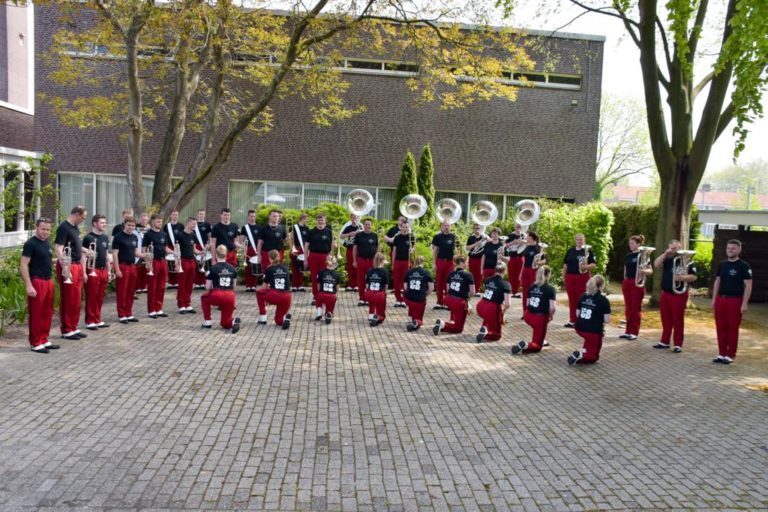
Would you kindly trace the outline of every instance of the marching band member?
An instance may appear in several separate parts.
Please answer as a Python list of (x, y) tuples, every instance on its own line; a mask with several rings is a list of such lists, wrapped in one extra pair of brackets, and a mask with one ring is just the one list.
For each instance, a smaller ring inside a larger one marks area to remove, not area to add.
[(252, 291), (255, 292), (258, 284), (257, 276), (252, 273), (251, 268), (247, 263), (250, 257), (257, 255), (257, 241), (259, 238), (260, 229), (256, 222), (256, 211), (252, 209), (248, 211), (247, 223), (243, 225), (240, 232), (241, 238), (241, 243), (246, 246), (245, 258), (246, 262), (244, 273), (244, 283), (246, 292)]
[(394, 292), (396, 301), (394, 307), (400, 307), (405, 308), (406, 306), (403, 300), (403, 292), (404, 278), (410, 263), (410, 255), (413, 247), (409, 224), (406, 222), (402, 222), (398, 233), (392, 238), (393, 242), (393, 256), (392, 267)]
[[(179, 222), (179, 210), (173, 209), (170, 215), (170, 221), (166, 224), (165, 229), (167, 235), (166, 239), (169, 246), (172, 250), (171, 254), (173, 254), (178, 235), (184, 230), (184, 224)], [(178, 273), (174, 272), (168, 272), (168, 288), (178, 288)]]
[(740, 240), (732, 239), (727, 242), (726, 251), (727, 259), (719, 263), (713, 289), (712, 307), (714, 311), (718, 343), (719, 355), (713, 359), (714, 363), (730, 364), (735, 360), (738, 343), (739, 328), (743, 314), (747, 311), (752, 289), (752, 271), (750, 265), (740, 258), (742, 248)]
[(240, 330), (241, 322), (239, 317), (232, 318), (236, 305), (234, 286), (237, 279), (237, 270), (227, 260), (229, 250), (225, 245), (218, 245), (216, 249), (215, 258), (217, 263), (213, 264), (206, 277), (206, 292), (201, 295), (201, 307), (204, 318), (201, 328), (211, 328), (211, 306), (218, 306), (221, 312), (220, 326), (225, 329), (231, 329), (232, 334), (236, 334)]
[(317, 279), (318, 283), (317, 306), (315, 320), (319, 320), (324, 319), (326, 324), (330, 324), (334, 315), (335, 306), (337, 298), (338, 285), (340, 281), (340, 277), (336, 271), (337, 263), (336, 257), (332, 255), (328, 255), (325, 269), (321, 270), (318, 274)]
[(241, 245), (237, 238), (239, 228), (237, 224), (231, 222), (231, 210), (228, 208), (222, 208), (220, 215), (220, 222), (212, 226), (209, 242), (213, 256), (213, 263), (218, 262), (218, 246), (223, 245), (227, 248), (226, 261), (237, 270), (238, 262), (237, 250)]
[(49, 240), (51, 229), (51, 221), (46, 218), (38, 218), (35, 223), (35, 233), (24, 244), (20, 264), (20, 273), (25, 284), (26, 288), (28, 311), (28, 324), (29, 334), (28, 338), (32, 351), (36, 353), (49, 353), (50, 350), (59, 349), (59, 345), (51, 343), (49, 339), (54, 303), (54, 284), (52, 280), (52, 258)]
[(168, 270), (167, 261), (165, 257), (174, 251), (167, 244), (168, 235), (162, 228), (164, 219), (158, 214), (153, 214), (150, 218), (150, 228), (145, 234), (143, 240), (143, 248), (147, 251), (151, 244), (152, 250), (152, 275), (147, 274), (147, 311), (150, 318), (166, 317), (168, 316), (163, 310), (164, 301)]
[(580, 297), (577, 307), (577, 320), (575, 325), (576, 333), (584, 339), (584, 343), (582, 349), (573, 352), (567, 359), (568, 365), (579, 364), (592, 364), (598, 361), (604, 335), (604, 325), (610, 322), (611, 310), (609, 301), (602, 293), (605, 286), (605, 280), (601, 275), (596, 275), (588, 280), (585, 293)]
[(317, 299), (318, 287), (317, 277), (320, 271), (326, 268), (327, 257), (331, 252), (334, 245), (333, 232), (326, 224), (326, 218), (324, 214), (318, 214), (316, 217), (316, 227), (309, 231), (304, 247), (304, 252), (310, 274), (313, 298), (312, 305), (316, 304)]
[(389, 229), (384, 236), (384, 240), (388, 245), (390, 249), (390, 257), (394, 262), (394, 255), (391, 253), (394, 248), (394, 238), (400, 233), (401, 225), (408, 222), (407, 218), (403, 216), (399, 216), (396, 224)]
[(369, 313), (368, 317), (369, 323), (372, 327), (379, 325), (385, 320), (386, 314), (386, 292), (388, 280), (388, 273), (383, 267), (386, 263), (386, 257), (380, 251), (374, 256), (373, 263), (373, 267), (366, 272), (366, 287), (365, 300), (369, 305)]
[(681, 353), (684, 341), (684, 321), (688, 298), (688, 289), (683, 293), (675, 293), (675, 287), (677, 283), (691, 283), (697, 279), (695, 266), (691, 262), (686, 269), (682, 270), (688, 274), (676, 274), (673, 266), (675, 258), (682, 245), (679, 240), (671, 240), (667, 250), (655, 259), (654, 267), (662, 270), (662, 277), (660, 302), (659, 306), (662, 325), (662, 333), (660, 342), (653, 346), (653, 348), (664, 349), (670, 348), (670, 339), (674, 341), (673, 353)]
[[(141, 264), (143, 262), (137, 261), (137, 288), (136, 293), (147, 293), (147, 270), (145, 265)], [(140, 217), (134, 233), (140, 239), (140, 253), (142, 250), (143, 236), (149, 228), (149, 219), (150, 217), (148, 213), (142, 213)]]
[[(279, 210), (274, 209), (269, 212), (267, 225), (262, 227), (257, 242), (257, 253), (260, 255), (263, 271), (265, 262), (270, 262), (269, 252), (273, 250), (278, 250), (280, 261), (283, 261), (286, 236), (285, 228), (280, 224), (281, 214)], [(308, 268), (306, 260), (304, 262), (305, 268)], [(297, 240), (294, 239), (294, 245)]]
[(373, 265), (373, 260), (379, 248), (378, 234), (372, 231), (372, 219), (366, 218), (363, 222), (363, 232), (359, 233), (354, 240), (353, 255), (353, 265), (356, 269), (358, 280), (357, 287), (359, 300), (358, 301), (358, 306), (363, 306), (368, 305), (364, 298), (366, 287), (366, 276), (368, 271)]
[(87, 329), (92, 330), (109, 326), (101, 320), (101, 312), (109, 277), (109, 273), (107, 253), (109, 249), (108, 237), (105, 232), (107, 223), (105, 215), (97, 214), (92, 217), (92, 231), (84, 237), (83, 242), (84, 250), (90, 251), (91, 244), (95, 246), (94, 254), (90, 254), (90, 258), (95, 258), (92, 264), (94, 269), (86, 269), (89, 278), (85, 284), (85, 323)]
[(525, 306), (524, 320), (532, 329), (531, 342), (521, 341), (511, 349), (512, 354), (539, 352), (545, 344), (548, 323), (552, 320), (556, 309), (556, 291), (549, 283), (551, 272), (550, 267), (543, 265), (537, 270), (535, 282), (529, 289)]
[(445, 323), (442, 319), (437, 319), (433, 328), (433, 334), (437, 335), (442, 331), (450, 333), (462, 333), (469, 308), (469, 298), (475, 294), (474, 276), (466, 270), (466, 257), (459, 255), (454, 257), (455, 269), (447, 278), (447, 291), (445, 299), (446, 305), (450, 311), (450, 321)]
[[(197, 226), (195, 230), (196, 250), (201, 253), (201, 257), (206, 258), (206, 253), (205, 248), (207, 247), (211, 230), (211, 225), (206, 220), (206, 209), (199, 209), (197, 213)], [(195, 289), (205, 289), (206, 273), (198, 271), (195, 275)]]
[(508, 263), (507, 278), (510, 284), (512, 291), (512, 296), (516, 298), (521, 297), (520, 291), (521, 285), (521, 273), (523, 266), (523, 255), (517, 252), (518, 245), (525, 242), (525, 237), (520, 224), (515, 224), (515, 228), (513, 232), (509, 234), (505, 247), (510, 250), (508, 252), (509, 259)]
[(637, 339), (641, 322), (642, 314), (642, 304), (645, 292), (645, 288), (636, 285), (638, 258), (640, 257), (639, 248), (644, 244), (645, 238), (643, 235), (636, 235), (629, 238), (628, 244), (630, 251), (625, 257), (624, 274), (624, 278), (622, 282), (622, 290), (625, 306), (625, 333), (618, 337), (621, 338), (631, 340)]
[(419, 329), (423, 324), (423, 318), (426, 305), (427, 297), (434, 289), (434, 283), (431, 274), (423, 268), (424, 260), (423, 256), (417, 256), (414, 261), (414, 267), (407, 271), (404, 277), (404, 296), (408, 311), (409, 320), (406, 327), (408, 331), (414, 331)]
[[(55, 250), (57, 258), (56, 270), (60, 291), (59, 307), (62, 338), (70, 340), (77, 340), (88, 336), (80, 331), (78, 325), (80, 317), (83, 284), (87, 281), (85, 266), (86, 260), (83, 253), (78, 226), (85, 220), (86, 212), (85, 207), (77, 205), (72, 209), (69, 216), (57, 228), (55, 240)], [(70, 283), (65, 283), (66, 279), (63, 275), (62, 259), (65, 253), (65, 247), (70, 251), (69, 277)]]
[(482, 231), (482, 227), (478, 224), (474, 224), (472, 233), (468, 238), (466, 244), (466, 249), (469, 256), (469, 270), (473, 276), (474, 281), (476, 285), (476, 291), (475, 296), (479, 297), (483, 282), (483, 272), (482, 263), (483, 252), (473, 253), (473, 250), (481, 244), (487, 237)]
[[(562, 275), (568, 298), (569, 306), (569, 321), (563, 326), (569, 328), (573, 328), (577, 319), (576, 313), (577, 305), (579, 299), (586, 289), (586, 284), (591, 275), (591, 271), (596, 267), (595, 260), (593, 253), (585, 248), (585, 236), (582, 234), (575, 234), (575, 246), (569, 249), (564, 258), (562, 271)], [(586, 264), (583, 264), (583, 258), (587, 258)]]
[(124, 223), (126, 219), (133, 217), (133, 208), (128, 208), (121, 211), (122, 217), (121, 223), (117, 224), (113, 227), (112, 234), (112, 238), (118, 233), (124, 231)]
[(498, 227), (494, 227), (491, 231), (490, 238), (485, 245), (481, 258), (481, 264), (483, 281), (495, 275), (497, 265), (500, 259), (506, 266), (508, 261), (507, 257), (500, 255), (504, 245), (500, 240), (500, 235), (501, 231)]
[(353, 265), (354, 259), (354, 244), (356, 235), (363, 231), (363, 227), (359, 224), (359, 216), (351, 213), (350, 219), (342, 228), (339, 237), (343, 242), (345, 249), (346, 267), (348, 277), (346, 291), (358, 291), (358, 287), (357, 268)]
[(293, 225), (291, 235), (293, 243), (290, 254), (291, 264), (291, 291), (306, 291), (304, 284), (304, 271), (306, 263), (304, 252), (304, 242), (307, 238), (309, 231), (307, 224), (310, 215), (301, 212), (297, 223)]
[(448, 309), (444, 300), (448, 275), (454, 270), (453, 261), (457, 238), (455, 234), (451, 232), (451, 224), (448, 222), (441, 222), (441, 231), (434, 236), (431, 243), (432, 250), (433, 266), (435, 270), (435, 283), (437, 303), (432, 309)]
[(522, 304), (527, 304), (527, 292), (535, 280), (537, 269), (533, 265), (537, 255), (540, 251), (539, 242), (539, 238), (536, 233), (529, 231), (526, 238), (526, 247), (523, 253), (523, 266), (521, 276)]
[(509, 309), (511, 301), (511, 288), (508, 282), (502, 278), (506, 269), (506, 264), (500, 262), (495, 269), (495, 275), (487, 279), (484, 284), (484, 291), (481, 299), (477, 305), (477, 313), (483, 319), (483, 324), (476, 338), (477, 344), (486, 341), (495, 341), (501, 338), (504, 313)]
[(178, 287), (177, 292), (177, 305), (179, 314), (196, 314), (195, 310), (191, 305), (191, 299), (195, 276), (198, 272), (195, 256), (195, 239), (194, 230), (197, 224), (197, 220), (193, 217), (188, 217), (183, 230), (177, 234), (176, 238), (179, 245), (181, 260), (179, 264), (182, 270), (177, 276)]
[(136, 263), (136, 258), (140, 256), (138, 248), (138, 238), (134, 235), (135, 219), (129, 217), (123, 223), (124, 229), (113, 237), (112, 248), (114, 271), (116, 278), (116, 295), (117, 311), (120, 323), (139, 322), (134, 316), (132, 311), (134, 300), (137, 274)]
[(269, 266), (265, 271), (265, 275), (263, 285), (257, 292), (257, 301), (259, 312), (259, 316), (258, 323), (263, 325), (267, 323), (267, 303), (274, 304), (276, 308), (274, 320), (276, 324), (284, 330), (289, 328), (291, 319), (291, 315), (289, 312), (292, 298), (289, 289), (290, 279), (290, 275), (287, 267), (283, 264), (279, 251), (273, 249), (269, 251)]

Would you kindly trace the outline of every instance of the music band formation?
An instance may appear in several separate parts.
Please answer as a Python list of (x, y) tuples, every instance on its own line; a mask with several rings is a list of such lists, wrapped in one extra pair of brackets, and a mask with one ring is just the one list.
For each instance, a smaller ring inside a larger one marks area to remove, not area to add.
[[(177, 314), (196, 314), (192, 301), (192, 289), (205, 289), (200, 298), (204, 328), (212, 328), (211, 308), (220, 309), (220, 326), (237, 334), (243, 322), (235, 315), (238, 265), (244, 265), (244, 291), (256, 293), (259, 324), (267, 324), (267, 307), (275, 306), (274, 323), (284, 329), (291, 327), (292, 293), (305, 291), (305, 276), (308, 272), (316, 321), (331, 324), (342, 280), (335, 266), (344, 257), (347, 271), (346, 291), (357, 292), (357, 305), (368, 308), (367, 323), (374, 328), (386, 320), (387, 290), (393, 282), (394, 308), (407, 308), (407, 331), (422, 328), (428, 296), (434, 292), (437, 301), (433, 309), (450, 311), (450, 320), (436, 319), (431, 332), (462, 334), (472, 303), (483, 324), (473, 341), (481, 342), (501, 340), (506, 311), (512, 308), (512, 298), (522, 298), (522, 320), (532, 328), (531, 338), (512, 345), (512, 355), (537, 353), (547, 344), (547, 328), (556, 311), (556, 289), (549, 283), (554, 268), (547, 264), (546, 244), (528, 227), (539, 219), (539, 206), (529, 199), (516, 204), (515, 229), (507, 235), (491, 225), (498, 219), (498, 209), (486, 200), (472, 205), (473, 232), (463, 244), (452, 231), (452, 225), (463, 217), (460, 204), (445, 198), (435, 206), (441, 229), (430, 241), (434, 274), (424, 268), (424, 258), (416, 255), (412, 223), (427, 212), (426, 200), (415, 193), (401, 199), (398, 223), (388, 231), (374, 231), (372, 218), (364, 218), (375, 206), (370, 193), (359, 188), (348, 195), (349, 222), (342, 226), (329, 226), (325, 215), (318, 214), (309, 228), (309, 215), (303, 212), (295, 221), (276, 209), (270, 211), (267, 225), (256, 225), (256, 211), (249, 211), (246, 224), (241, 227), (231, 221), (231, 210), (222, 209), (218, 224), (208, 224), (204, 210), (180, 223), (178, 210), (171, 213), (168, 223), (161, 216), (142, 214), (137, 223), (132, 211), (124, 210), (122, 222), (114, 227), (111, 243), (106, 233), (107, 219), (100, 213), (91, 217), (91, 231), (81, 238), (80, 227), (88, 217), (84, 207), (76, 206), (58, 227), (54, 237), (55, 271), (50, 243), (51, 220), (38, 218), (34, 235), (24, 244), (20, 271), (26, 284), (29, 313), (29, 341), (34, 353), (47, 353), (60, 347), (49, 340), (54, 300), (53, 272), (59, 285), (61, 336), (69, 341), (88, 337), (79, 328), (83, 291), (85, 296), (85, 329), (96, 331), (110, 326), (102, 320), (102, 306), (108, 283), (115, 279), (117, 318), (122, 325), (140, 321), (132, 312), (137, 293), (146, 292), (148, 317), (154, 320), (167, 317), (164, 304), (166, 288), (176, 288)], [(639, 335), (646, 278), (658, 268), (662, 281), (660, 308), (663, 334), (653, 348), (682, 352), (688, 285), (697, 278), (690, 251), (682, 250), (680, 242), (673, 239), (666, 250), (651, 261), (655, 248), (644, 246), (643, 235), (630, 236), (622, 286), (626, 310), (626, 332), (619, 337), (634, 341)], [(584, 345), (568, 357), (568, 364), (590, 364), (598, 360), (611, 310), (603, 276), (591, 274), (596, 266), (595, 257), (583, 234), (578, 234), (561, 264), (570, 317), (565, 327), (575, 329)], [(741, 242), (729, 240), (726, 259), (718, 265), (712, 303), (717, 327), (718, 354), (712, 362), (730, 364), (736, 356), (740, 323), (751, 293), (752, 273), (748, 264), (740, 259)], [(287, 250), (291, 268), (283, 264)]]

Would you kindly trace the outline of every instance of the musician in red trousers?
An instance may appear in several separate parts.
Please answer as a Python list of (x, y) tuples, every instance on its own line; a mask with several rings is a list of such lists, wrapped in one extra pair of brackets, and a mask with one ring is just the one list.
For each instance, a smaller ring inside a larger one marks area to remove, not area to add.
[(567, 293), (569, 305), (569, 322), (565, 323), (565, 327), (570, 328), (574, 327), (576, 320), (576, 308), (579, 299), (586, 289), (586, 284), (591, 276), (591, 272), (596, 266), (594, 254), (585, 247), (585, 237), (582, 233), (575, 235), (575, 246), (568, 249), (564, 259), (562, 271), (563, 280)]
[(410, 226), (406, 221), (400, 224), (400, 230), (392, 239), (393, 248), (392, 252), (393, 256), (392, 264), (393, 284), (395, 299), (394, 307), (399, 308), (406, 308), (403, 295), (404, 277), (410, 266), (410, 259), (413, 248), (413, 237)]
[(343, 225), (339, 237), (340, 243), (342, 243), (345, 249), (345, 260), (348, 277), (346, 291), (358, 291), (358, 283), (357, 268), (353, 265), (354, 259), (354, 242), (356, 235), (362, 232), (363, 228), (358, 215), (351, 214), (348, 222)]
[(325, 324), (330, 324), (333, 318), (334, 314), (340, 277), (336, 271), (337, 265), (337, 260), (335, 256), (329, 255), (327, 259), (326, 268), (319, 272), (317, 278), (318, 284), (317, 305), (315, 319), (317, 321), (324, 319)]
[(469, 300), (475, 293), (474, 276), (466, 270), (466, 257), (459, 255), (454, 258), (454, 263), (456, 268), (447, 278), (447, 289), (445, 298), (446, 304), (450, 312), (450, 320), (446, 322), (440, 319), (437, 319), (433, 328), (433, 334), (437, 335), (442, 331), (449, 333), (462, 333), (469, 309)]
[(57, 258), (56, 270), (60, 293), (59, 307), (60, 311), (60, 328), (63, 339), (76, 340), (88, 337), (77, 328), (79, 324), (83, 285), (87, 278), (85, 270), (86, 259), (82, 247), (79, 230), (79, 226), (85, 219), (87, 214), (84, 207), (78, 205), (71, 210), (70, 214), (59, 226), (56, 232), (55, 243), (55, 250)]
[(148, 252), (152, 247), (152, 274), (147, 273), (147, 309), (149, 317), (155, 319), (159, 317), (163, 318), (169, 316), (163, 310), (164, 301), (168, 270), (166, 256), (174, 251), (168, 246), (168, 234), (163, 228), (163, 218), (157, 214), (153, 214), (150, 219), (150, 229), (145, 232), (143, 239), (143, 251)]
[(45, 354), (61, 347), (49, 341), (54, 302), (54, 284), (52, 278), (52, 258), (49, 240), (51, 229), (51, 221), (46, 218), (38, 218), (35, 224), (35, 234), (24, 243), (20, 264), (20, 273), (25, 284), (27, 297), (28, 313), (29, 342), (34, 353)]
[(532, 329), (531, 341), (521, 341), (510, 349), (513, 354), (539, 352), (545, 344), (547, 329), (549, 323), (554, 316), (556, 308), (556, 291), (549, 283), (551, 268), (543, 264), (537, 271), (536, 280), (528, 290), (524, 313), (524, 320)]
[(368, 218), (363, 220), (363, 231), (355, 236), (353, 252), (353, 265), (357, 270), (358, 284), (357, 282), (358, 300), (358, 306), (363, 306), (368, 305), (365, 300), (364, 296), (366, 288), (366, 276), (369, 269), (373, 267), (373, 261), (374, 257), (378, 251), (380, 242), (377, 233), (372, 231), (372, 220)]
[(573, 352), (567, 359), (568, 365), (579, 364), (592, 364), (598, 361), (604, 335), (604, 325), (609, 324), (611, 311), (610, 303), (603, 293), (605, 285), (605, 280), (601, 275), (596, 275), (587, 282), (586, 291), (579, 299), (577, 307), (577, 321), (575, 327), (577, 334), (582, 337), (584, 341), (582, 349)]
[(714, 311), (719, 353), (713, 360), (714, 363), (729, 364), (734, 362), (738, 345), (739, 328), (743, 314), (747, 311), (752, 289), (752, 271), (750, 265), (740, 258), (742, 247), (740, 240), (732, 239), (727, 242), (726, 249), (727, 259), (719, 263), (713, 290), (712, 307)]
[(304, 252), (310, 275), (313, 298), (312, 304), (316, 304), (318, 289), (317, 277), (320, 271), (326, 268), (327, 257), (331, 252), (334, 247), (333, 232), (331, 228), (326, 224), (326, 218), (324, 214), (318, 214), (316, 217), (316, 224), (315, 228), (310, 229), (304, 247)]
[(304, 284), (304, 272), (306, 268), (306, 259), (304, 253), (304, 244), (309, 232), (309, 227), (307, 226), (309, 215), (301, 212), (298, 222), (291, 227), (292, 232), (287, 234), (292, 243), (292, 248), (290, 253), (291, 267), (291, 291), (306, 291)]
[(92, 231), (83, 238), (83, 249), (89, 254), (92, 246), (95, 249), (93, 253), (86, 257), (86, 261), (92, 261), (92, 269), (86, 268), (87, 281), (85, 285), (85, 323), (87, 329), (94, 330), (110, 326), (101, 320), (101, 313), (104, 299), (109, 279), (109, 266), (107, 255), (109, 251), (109, 243), (107, 234), (105, 233), (107, 222), (105, 215), (97, 214), (92, 217)]
[[(260, 260), (262, 265), (262, 272), (269, 264), (270, 260), (269, 253), (273, 250), (278, 250), (280, 261), (283, 261), (285, 244), (287, 237), (286, 231), (284, 226), (280, 224), (281, 214), (279, 210), (274, 209), (269, 212), (267, 225), (263, 226), (261, 230), (257, 242), (257, 252), (260, 256)], [(304, 260), (304, 270), (308, 269), (306, 259)], [(294, 237), (294, 244), (299, 243), (296, 237)], [(305, 239), (301, 244), (303, 250)], [(294, 235), (296, 234), (294, 229)]]
[(455, 234), (451, 232), (451, 224), (445, 221), (441, 223), (441, 231), (434, 236), (431, 243), (432, 250), (433, 266), (435, 270), (435, 285), (437, 303), (432, 309), (448, 309), (445, 303), (445, 294), (448, 275), (454, 270), (454, 264), (453, 260), (456, 246), (457, 238)]
[(697, 276), (695, 267), (692, 262), (686, 266), (681, 261), (679, 270), (675, 268), (675, 260), (683, 246), (679, 240), (671, 240), (667, 250), (655, 259), (654, 267), (662, 270), (661, 294), (659, 307), (662, 325), (661, 341), (652, 347), (658, 349), (669, 349), (671, 340), (674, 344), (673, 353), (681, 353), (684, 340), (684, 326), (685, 312), (688, 300), (688, 285), (696, 280)]
[(513, 232), (509, 234), (505, 246), (509, 259), (507, 269), (507, 278), (511, 286), (513, 297), (520, 298), (521, 281), (520, 279), (524, 260), (521, 252), (517, 251), (525, 245), (526, 235), (523, 233), (521, 224), (515, 224), (515, 228)]
[(257, 241), (259, 238), (260, 228), (256, 223), (256, 211), (252, 209), (248, 211), (247, 221), (240, 230), (240, 242), (246, 247), (245, 258), (244, 283), (246, 292), (256, 292), (258, 284), (258, 276), (253, 273), (251, 265), (249, 263), (251, 258), (258, 255), (257, 251), (258, 247)]
[(387, 271), (383, 267), (386, 263), (386, 257), (380, 251), (374, 256), (373, 267), (366, 272), (366, 287), (365, 300), (369, 305), (369, 311), (368, 320), (371, 327), (379, 326), (386, 318), (386, 294), (388, 281), (389, 277)]
[(484, 291), (482, 297), (477, 305), (477, 312), (483, 322), (479, 333), (476, 337), (477, 344), (486, 341), (496, 341), (500, 339), (502, 334), (502, 327), (504, 314), (511, 305), (511, 288), (509, 284), (503, 277), (506, 270), (506, 263), (498, 263), (495, 269), (495, 275), (487, 279), (484, 284)]
[(630, 340), (636, 340), (639, 333), (642, 315), (642, 304), (645, 292), (645, 286), (637, 286), (638, 279), (637, 272), (641, 272), (642, 276), (640, 280), (644, 283), (646, 276), (652, 273), (651, 267), (638, 269), (638, 261), (641, 256), (639, 249), (644, 243), (645, 239), (644, 235), (635, 235), (630, 238), (628, 243), (630, 251), (625, 257), (624, 274), (624, 279), (622, 282), (622, 289), (625, 305), (625, 333), (621, 334), (619, 338)]
[(530, 287), (535, 281), (536, 273), (539, 265), (544, 264), (543, 257), (537, 257), (541, 251), (539, 244), (539, 238), (536, 233), (529, 231), (526, 238), (526, 245), (523, 254), (523, 267), (521, 273), (522, 304), (527, 304), (527, 293)]
[(216, 255), (217, 263), (212, 266), (206, 277), (206, 292), (201, 295), (201, 307), (204, 317), (202, 328), (210, 329), (212, 325), (211, 318), (211, 306), (217, 306), (221, 312), (220, 326), (225, 329), (231, 329), (232, 335), (240, 331), (241, 321), (239, 317), (233, 318), (233, 313), (236, 307), (236, 302), (234, 290), (234, 286), (237, 279), (237, 270), (226, 261), (228, 250), (225, 245), (219, 245), (216, 249)]
[(139, 321), (133, 314), (133, 307), (137, 278), (136, 258), (140, 257), (138, 246), (138, 239), (133, 235), (136, 223), (135, 218), (129, 217), (123, 221), (123, 230), (113, 236), (112, 247), (114, 272), (116, 277), (116, 298), (119, 323), (125, 324)]
[(235, 223), (231, 222), (231, 210), (228, 208), (222, 208), (220, 215), (220, 222), (213, 226), (209, 238), (209, 244), (214, 255), (214, 262), (218, 262), (217, 255), (218, 246), (223, 245), (227, 248), (227, 252), (225, 261), (235, 268), (239, 265), (238, 260), (237, 249), (243, 247), (238, 238), (239, 226)]
[(195, 282), (195, 289), (205, 289), (206, 279), (207, 272), (210, 268), (212, 257), (210, 250), (206, 251), (208, 244), (211, 231), (211, 226), (206, 220), (206, 209), (199, 209), (197, 213), (197, 226), (195, 230), (195, 243), (196, 249), (200, 254), (199, 258), (205, 258), (204, 272), (196, 271)]
[(269, 259), (269, 266), (266, 270), (262, 287), (257, 290), (257, 301), (259, 312), (258, 324), (265, 325), (267, 321), (267, 304), (272, 304), (276, 306), (274, 322), (284, 330), (289, 329), (292, 316), (289, 312), (292, 299), (290, 289), (290, 274), (288, 268), (283, 264), (279, 251), (272, 250), (268, 253)]
[(191, 298), (194, 285), (195, 275), (198, 271), (195, 250), (195, 237), (194, 230), (198, 221), (193, 217), (188, 217), (183, 230), (176, 235), (177, 243), (179, 244), (181, 260), (180, 264), (183, 271), (177, 274), (177, 281), (178, 285), (177, 294), (177, 305), (179, 314), (196, 314), (195, 310), (191, 305)]
[(482, 231), (482, 227), (478, 224), (474, 224), (472, 233), (468, 238), (466, 244), (466, 248), (469, 259), (468, 262), (468, 271), (472, 274), (476, 287), (475, 296), (480, 296), (480, 292), (482, 288), (484, 279), (483, 276), (482, 261), (484, 245), (490, 237)]
[(407, 331), (414, 331), (419, 329), (423, 324), (423, 318), (428, 295), (434, 290), (434, 283), (431, 274), (423, 268), (424, 260), (423, 256), (417, 256), (414, 261), (414, 267), (406, 272), (404, 279), (404, 296), (407, 307), (409, 319), (406, 326)]

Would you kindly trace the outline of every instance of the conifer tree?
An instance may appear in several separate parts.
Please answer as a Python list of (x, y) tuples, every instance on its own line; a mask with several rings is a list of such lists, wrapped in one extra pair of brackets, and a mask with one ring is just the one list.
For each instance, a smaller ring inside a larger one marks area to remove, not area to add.
[(408, 150), (402, 168), (400, 177), (397, 188), (395, 192), (393, 208), (393, 219), (397, 219), (400, 215), (399, 204), (402, 198), (410, 194), (418, 193), (418, 188), (416, 166), (414, 156), (410, 150)]
[(427, 143), (424, 147), (421, 154), (417, 179), (418, 185), (418, 193), (424, 197), (427, 203), (427, 211), (420, 221), (422, 225), (430, 221), (434, 215), (435, 201), (434, 168), (430, 146)]

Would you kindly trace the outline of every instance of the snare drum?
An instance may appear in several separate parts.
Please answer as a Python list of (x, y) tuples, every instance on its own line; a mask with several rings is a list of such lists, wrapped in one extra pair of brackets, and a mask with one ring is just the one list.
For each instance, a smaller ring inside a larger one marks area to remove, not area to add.
[(260, 262), (260, 259), (258, 255), (255, 255), (248, 258), (248, 264), (250, 271), (251, 275), (258, 276), (262, 274), (262, 266)]
[(166, 254), (165, 259), (167, 263), (169, 273), (175, 273), (175, 255), (173, 254)]
[(302, 253), (297, 255), (295, 261), (296, 267), (299, 272), (304, 272), (305, 270), (305, 254)]

